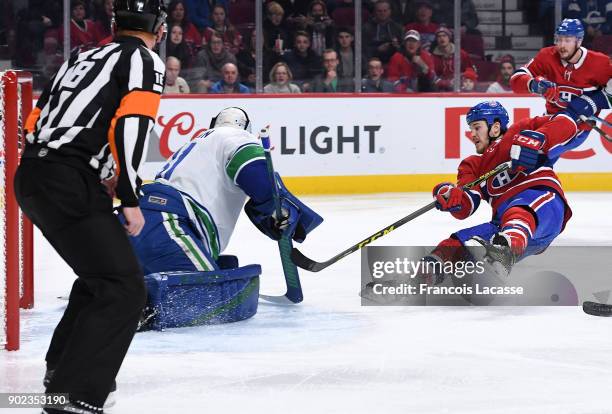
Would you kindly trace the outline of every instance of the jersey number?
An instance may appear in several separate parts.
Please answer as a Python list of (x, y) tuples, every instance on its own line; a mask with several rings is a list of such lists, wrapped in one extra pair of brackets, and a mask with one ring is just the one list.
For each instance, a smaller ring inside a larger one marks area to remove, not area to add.
[(81, 81), (82, 81), (90, 70), (96, 63), (89, 61), (82, 61), (76, 66), (67, 72), (62, 80), (61, 86), (68, 88), (76, 88)]

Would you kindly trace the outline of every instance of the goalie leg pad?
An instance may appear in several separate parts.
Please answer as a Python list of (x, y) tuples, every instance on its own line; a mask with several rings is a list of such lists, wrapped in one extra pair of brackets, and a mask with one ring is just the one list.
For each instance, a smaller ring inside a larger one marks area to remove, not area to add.
[(151, 315), (146, 324), (141, 330), (161, 330), (169, 328), (227, 323), (247, 319), (256, 314), (258, 306), (260, 265), (249, 265), (241, 267), (206, 272), (170, 272), (150, 274), (144, 277), (148, 294), (147, 307)]

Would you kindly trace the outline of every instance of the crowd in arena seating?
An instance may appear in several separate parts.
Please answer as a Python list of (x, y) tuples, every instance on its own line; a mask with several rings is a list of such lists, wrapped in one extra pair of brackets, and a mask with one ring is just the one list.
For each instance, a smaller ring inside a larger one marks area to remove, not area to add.
[[(442, 92), (454, 90), (454, 63), (453, 0), (361, 0), (363, 8), (361, 85), (355, 85), (354, 0), (260, 0), (264, 2), (263, 43), (263, 74), (266, 93), (291, 93), (314, 92), (320, 93), (353, 92), (387, 93)], [(166, 93), (246, 93), (255, 91), (256, 55), (255, 0), (172, 0), (168, 7), (168, 35), (164, 45), (167, 67)], [(14, 50), (17, 67), (41, 67), (40, 76), (49, 78), (63, 62), (63, 41), (62, 0), (28, 0), (28, 7), (17, 14), (16, 32), (20, 45)], [(461, 11), (462, 48), (460, 52), (461, 91), (500, 93), (510, 92), (509, 77), (515, 67), (514, 58), (507, 54), (494, 63), (485, 61), (481, 33), (477, 30), (478, 16), (472, 0), (463, 0)], [(70, 29), (71, 47), (85, 50), (109, 42), (111, 37), (112, 0), (72, 0), (70, 6)], [(564, 3), (564, 16), (582, 19), (587, 28), (586, 47), (609, 39), (612, 0), (570, 0)]]

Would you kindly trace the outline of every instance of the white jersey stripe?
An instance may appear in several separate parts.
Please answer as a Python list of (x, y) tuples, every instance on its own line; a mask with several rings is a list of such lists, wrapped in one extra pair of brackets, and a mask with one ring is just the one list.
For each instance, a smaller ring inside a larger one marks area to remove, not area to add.
[(128, 86), (129, 90), (137, 89), (141, 89), (143, 84), (143, 63), (141, 53), (139, 49), (136, 49), (133, 53), (131, 57), (131, 62), (129, 78), (129, 82)]
[(91, 84), (81, 91), (78, 95), (72, 102), (64, 114), (59, 123), (58, 126), (69, 126), (74, 125), (79, 115), (82, 115), (83, 108), (87, 107), (92, 100), (96, 97), (100, 89), (102, 89), (110, 80), (110, 76), (114, 67), (119, 59), (121, 52), (117, 52), (108, 59), (98, 75)]

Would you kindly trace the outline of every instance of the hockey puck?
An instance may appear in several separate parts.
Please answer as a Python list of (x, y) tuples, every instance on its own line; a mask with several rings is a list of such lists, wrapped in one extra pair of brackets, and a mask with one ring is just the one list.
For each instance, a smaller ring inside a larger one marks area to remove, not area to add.
[(608, 317), (612, 316), (612, 305), (608, 304), (603, 304), (595, 302), (587, 301), (583, 303), (583, 311), (588, 314), (595, 316), (599, 316)]

